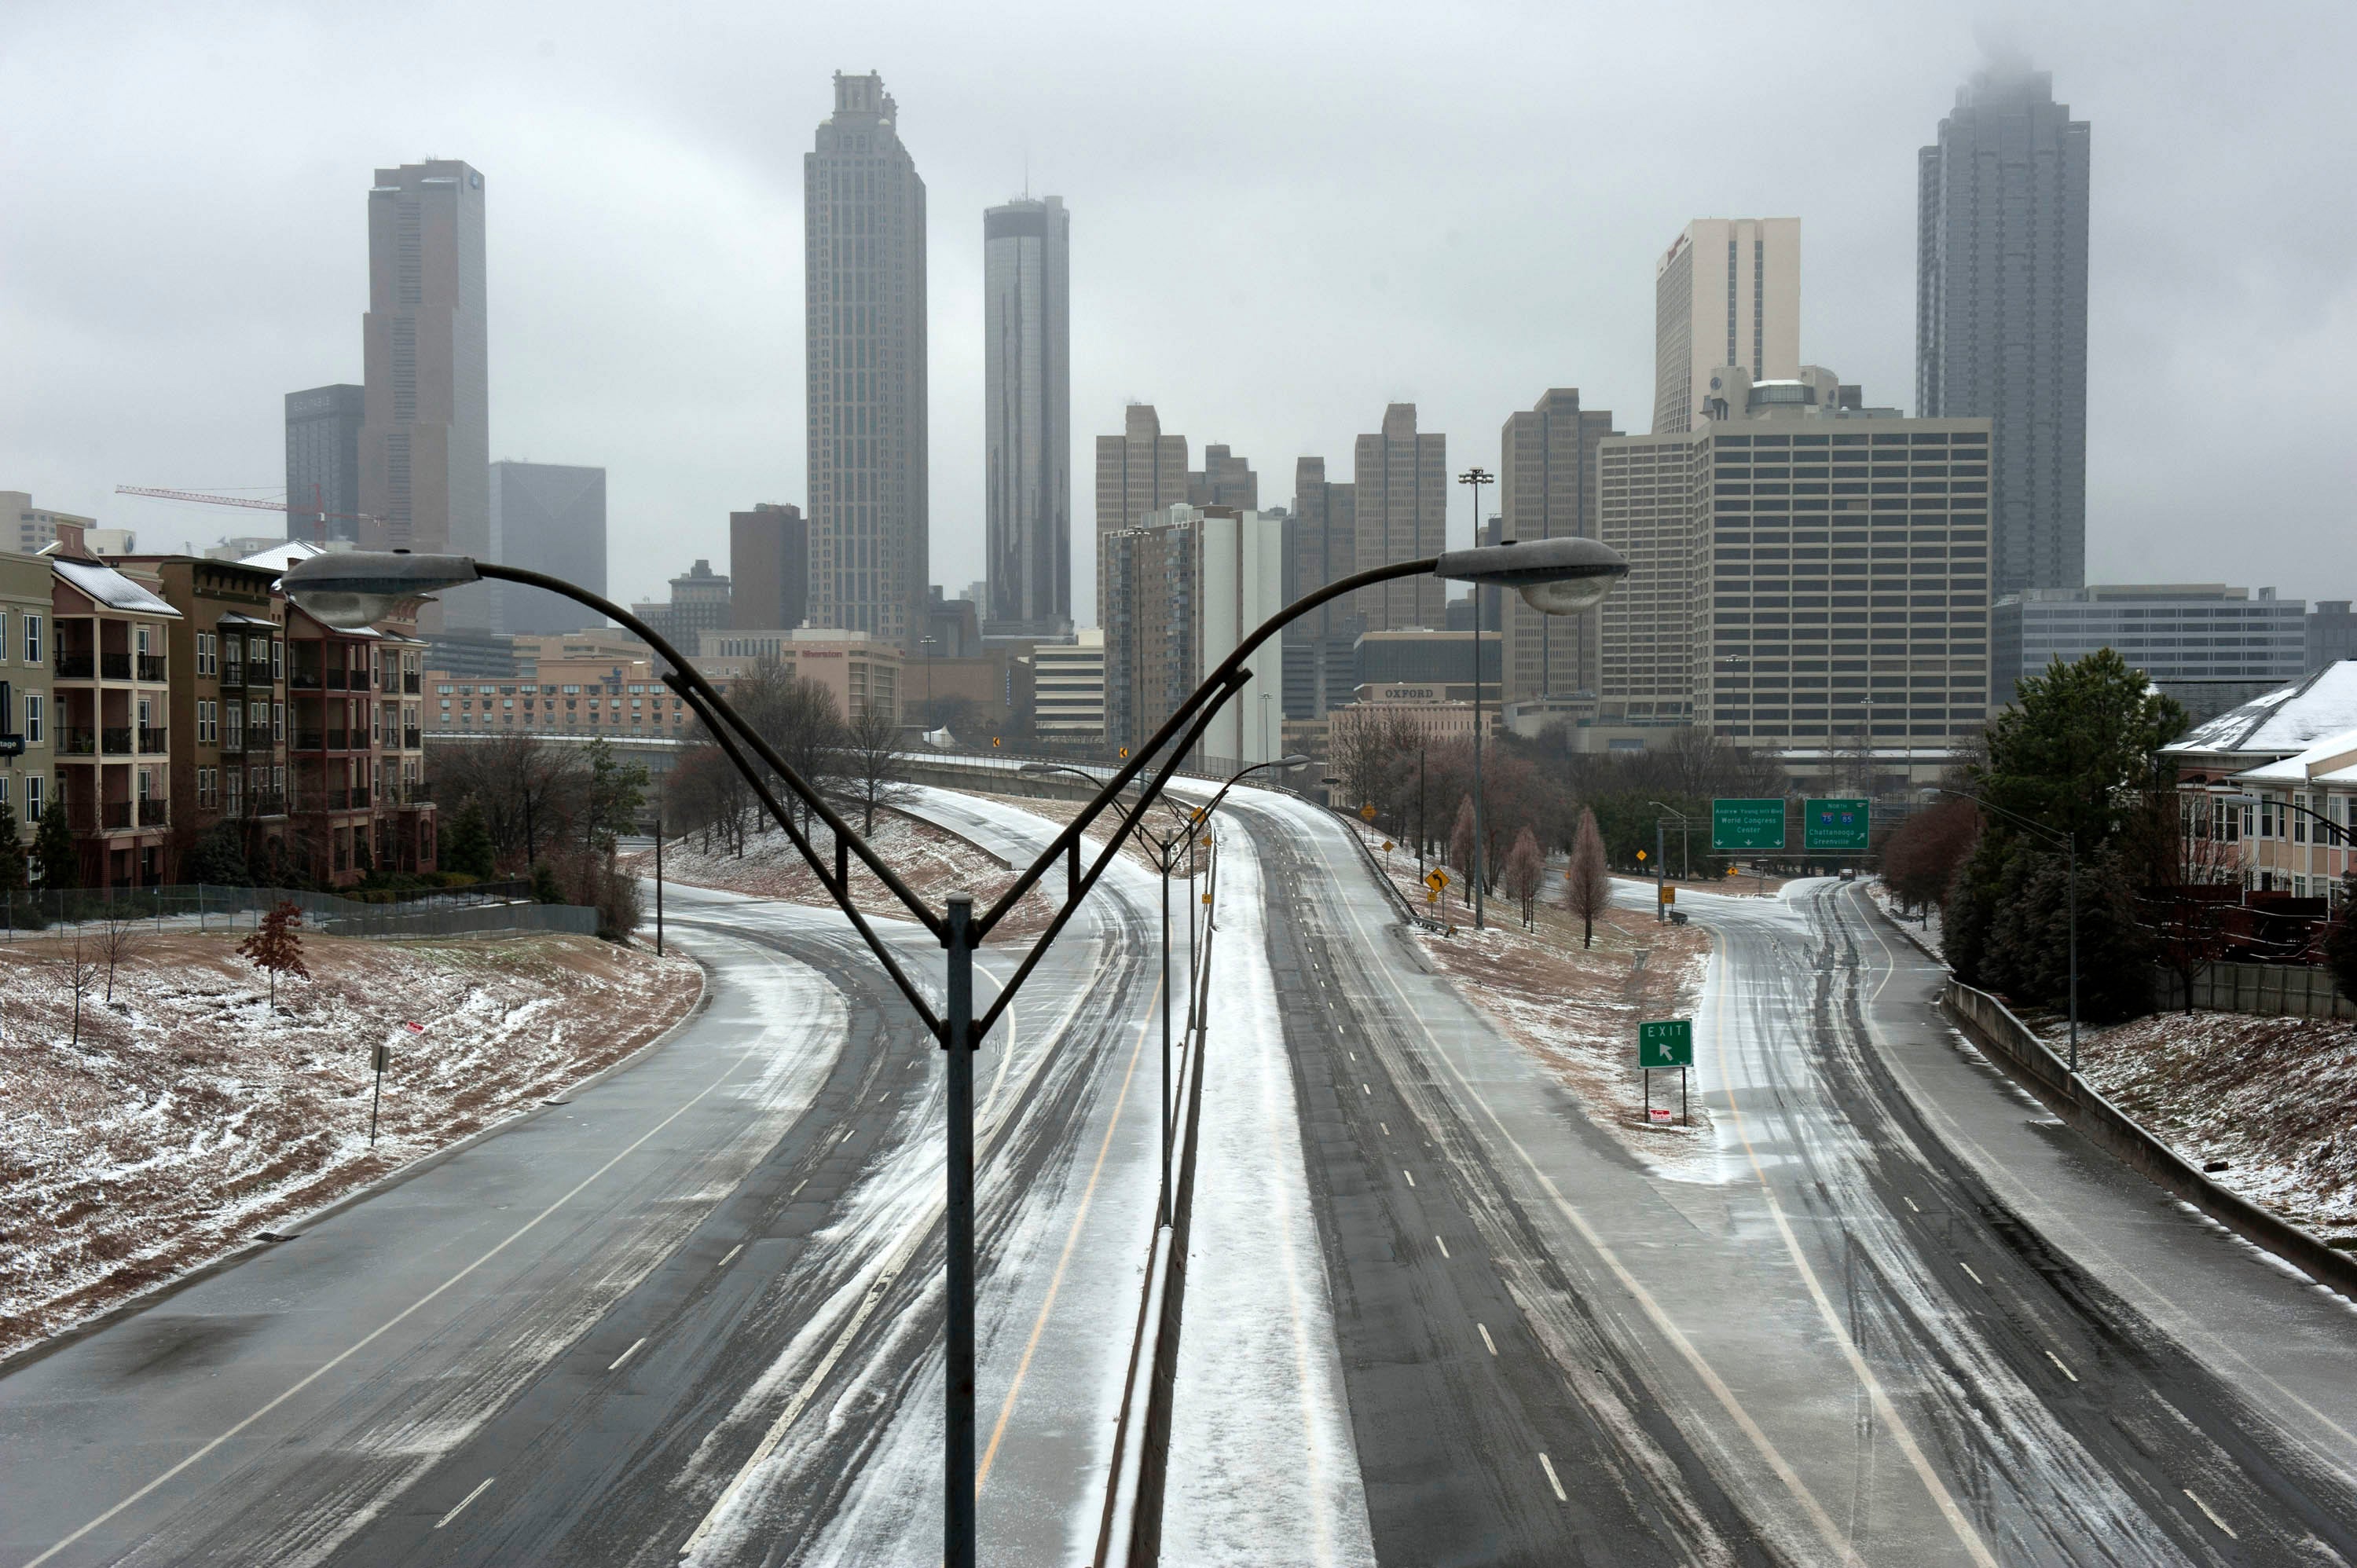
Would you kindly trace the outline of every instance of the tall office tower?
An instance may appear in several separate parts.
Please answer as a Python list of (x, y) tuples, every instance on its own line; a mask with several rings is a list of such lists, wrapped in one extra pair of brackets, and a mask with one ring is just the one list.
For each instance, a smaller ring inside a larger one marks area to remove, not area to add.
[(702, 632), (726, 630), (731, 624), (732, 583), (729, 577), (712, 573), (707, 559), (696, 559), (687, 573), (671, 579), (665, 634), (684, 656), (698, 646), (697, 639)]
[[(361, 542), (373, 547), (480, 555), (490, 551), (487, 334), (483, 177), (462, 160), (433, 160), (376, 171), (368, 203), (370, 259), (369, 307), (363, 318), (364, 417), (359, 441)], [(489, 629), (495, 604), (487, 584), (445, 592), (421, 614), (420, 629)]]
[[(1284, 585), (1284, 602), (1290, 604), (1357, 570), (1355, 490), (1351, 484), (1328, 482), (1323, 457), (1297, 458), (1292, 513), (1287, 525), (1287, 578)], [(1329, 603), (1288, 625), (1284, 631), (1286, 713), (1289, 719), (1315, 719), (1352, 700), (1352, 649), (1362, 626), (1348, 603)]]
[(1923, 417), (1988, 417), (1994, 424), (1993, 543), (1996, 593), (2083, 585), (2085, 566), (2085, 461), (2090, 125), (2053, 101), (2049, 74), (2009, 69), (1984, 70), (1959, 91), (1955, 109), (1939, 126), (1938, 142), (1919, 153), (1919, 246), (1917, 413)]
[(762, 502), (750, 510), (730, 513), (729, 575), (732, 581), (732, 627), (742, 629), (791, 629), (802, 624), (808, 607), (809, 530), (799, 508), (789, 504)]
[(985, 211), (986, 542), (989, 590), (985, 628), (998, 635), (1056, 637), (1071, 631), (1071, 564), (1069, 296), (1069, 215), (1059, 197), (1017, 199)]
[(317, 542), (359, 540), (360, 502), (360, 438), (365, 414), (365, 389), (360, 385), (336, 384), (285, 394), (285, 461), (287, 506), (286, 537)]
[[(1356, 571), (1440, 553), (1445, 547), (1447, 508), (1451, 489), (1443, 434), (1417, 434), (1415, 404), (1398, 403), (1386, 407), (1380, 433), (1357, 438), (1354, 465)], [(1358, 591), (1353, 607), (1367, 630), (1445, 628), (1445, 583), (1427, 574)]]
[[(497, 563), (556, 575), (604, 596), (607, 581), (606, 471), (602, 467), (552, 465), (500, 460), (490, 465), (490, 558)], [(604, 624), (603, 619), (571, 599), (544, 589), (504, 583), (490, 585), (495, 595), (494, 629), (509, 636), (560, 633)]]
[[(1555, 537), (1594, 537), (1598, 444), (1615, 434), (1609, 411), (1581, 409), (1577, 389), (1550, 389), (1531, 411), (1514, 413), (1501, 429), (1499, 499), (1502, 538), (1525, 542)], [(1502, 702), (1537, 702), (1594, 693), (1597, 680), (1598, 618), (1595, 609), (1567, 618), (1540, 615), (1514, 594), (1500, 596), (1497, 628), (1501, 632), (1504, 666), (1501, 691)]]
[(1099, 617), (1104, 638), (1104, 714), (1106, 745), (1117, 747), (1139, 746), (1152, 736), (1193, 688), (1200, 666), (1196, 640), (1195, 608), (1200, 513), (1180, 501), (1139, 520), (1130, 527), (1102, 532), (1097, 535)]
[(1727, 364), (1744, 368), (1754, 381), (1789, 379), (1799, 374), (1800, 238), (1798, 219), (1695, 220), (1656, 265), (1656, 394), (1652, 430), (1660, 435), (1693, 429), (1713, 371)]
[(1137, 527), (1143, 514), (1186, 502), (1188, 487), (1187, 442), (1183, 435), (1162, 434), (1155, 407), (1133, 403), (1125, 410), (1125, 431), (1119, 435), (1096, 437), (1096, 528), (1099, 534)]
[(1187, 473), (1187, 504), (1200, 507), (1223, 506), (1247, 511), (1259, 509), (1257, 477), (1246, 458), (1233, 455), (1225, 445), (1208, 445), (1204, 450), (1204, 468)]
[(805, 156), (805, 267), (811, 589), (808, 618), (813, 626), (859, 630), (909, 649), (922, 634), (929, 584), (925, 189), (897, 132), (897, 105), (877, 75), (834, 74), (834, 113), (816, 129), (815, 150)]

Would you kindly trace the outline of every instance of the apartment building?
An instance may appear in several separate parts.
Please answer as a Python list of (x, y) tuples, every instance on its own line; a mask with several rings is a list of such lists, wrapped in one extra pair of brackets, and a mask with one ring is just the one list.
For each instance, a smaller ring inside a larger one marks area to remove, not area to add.
[(1069, 645), (1041, 644), (1031, 651), (1034, 726), (1041, 737), (1088, 743), (1103, 741), (1106, 726), (1105, 639), (1102, 629), (1085, 628)]
[(0, 549), (0, 803), (14, 812), (19, 841), (28, 843), (49, 797), (53, 768), (50, 729), (50, 669), (46, 660), (48, 625), (53, 612), (50, 561), (45, 556)]
[(2200, 724), (2160, 753), (2175, 768), (2182, 822), (2190, 835), (2227, 844), (2245, 889), (2309, 897), (2339, 897), (2342, 879), (2357, 870), (2349, 838), (2357, 832), (2357, 660), (2337, 662)]
[(431, 871), (436, 865), (436, 820), (424, 776), (422, 709), (425, 642), (401, 629), (331, 628), (294, 605), (285, 611), (288, 799), (287, 856), (296, 873), (338, 885), (359, 880), (371, 870)]
[[(167, 845), (171, 819), (170, 677), (167, 631), (182, 615), (160, 596), (158, 582), (137, 568), (125, 570), (81, 557), (79, 528), (63, 529), (50, 562), (50, 635), (54, 641), (50, 680), (55, 722), (52, 747), (57, 807), (65, 809), (81, 852), (81, 882), (91, 886), (155, 886), (167, 879)], [(40, 650), (27, 642), (27, 663)]]
[(238, 823), (247, 864), (259, 876), (283, 871), (289, 864), (286, 846), (286, 738), (285, 608), (274, 569), (181, 556), (144, 558), (133, 563), (156, 577), (162, 596), (180, 615), (167, 628), (170, 727), (174, 736), (171, 795), (181, 803), (173, 841), (183, 851), (216, 822)]

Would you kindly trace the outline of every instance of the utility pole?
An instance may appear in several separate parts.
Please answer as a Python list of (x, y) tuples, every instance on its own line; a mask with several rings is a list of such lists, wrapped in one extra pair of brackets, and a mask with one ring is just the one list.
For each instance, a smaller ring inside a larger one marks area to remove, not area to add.
[[(1477, 931), (1484, 929), (1484, 876), (1485, 854), (1481, 761), (1482, 746), (1482, 711), (1481, 585), (1476, 585), (1472, 591), (1473, 624), (1472, 644), (1474, 692), (1472, 769), (1473, 843), (1469, 871), (1472, 880), (1474, 923)], [(1474, 545), (1481, 545), (1481, 489), (1494, 478), (1489, 472), (1476, 465), (1458, 477), (1458, 481), (1472, 489), (1474, 506)]]
[(1666, 905), (1663, 896), (1665, 879), (1665, 827), (1662, 818), (1656, 817), (1656, 848), (1654, 854), (1657, 886), (1656, 911), (1657, 924), (1666, 920)]
[(654, 824), (655, 906), (656, 926), (655, 950), (657, 956), (662, 956), (664, 949), (663, 882), (662, 861), (663, 827), (662, 817), (658, 813)]

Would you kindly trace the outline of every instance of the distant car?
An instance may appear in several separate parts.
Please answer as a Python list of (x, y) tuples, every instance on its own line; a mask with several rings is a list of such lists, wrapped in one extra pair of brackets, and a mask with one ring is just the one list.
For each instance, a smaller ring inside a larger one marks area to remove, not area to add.
[(1856, 869), (1852, 867), (1843, 867), (1838, 874), (1838, 880), (1845, 882), (1855, 881), (1857, 875)]

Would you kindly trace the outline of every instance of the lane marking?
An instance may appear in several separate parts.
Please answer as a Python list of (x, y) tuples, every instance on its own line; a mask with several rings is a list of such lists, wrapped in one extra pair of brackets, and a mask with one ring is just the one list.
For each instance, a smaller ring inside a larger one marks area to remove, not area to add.
[(1920, 1215), (1921, 1211), (1911, 1197), (1902, 1195), (1902, 1199), (1910, 1210)]
[(1362, 1082), (1361, 1087), (1362, 1094), (1371, 1097), (1372, 1090), (1370, 1086), (1366, 1083)]
[(2180, 1488), (2184, 1493), (2210, 1520), (2215, 1526), (2231, 1539), (2239, 1539), (2238, 1535), (2209, 1504), (2188, 1488)]
[(1387, 1122), (1379, 1121), (1379, 1127), (1384, 1136), (1390, 1136)]
[(788, 1195), (791, 1202), (807, 1184), (810, 1178), (806, 1177), (797, 1183)]
[[(1830, 1334), (1911, 1467), (1969, 1556), (1983, 1568), (1998, 1568), (1998, 1563), (1932, 1466), (1910, 1427), (1902, 1418), (1877, 1374), (1864, 1358), (1806, 1256), (1754, 1146), (1731, 1079), (1721, 1079), (1734, 1126), (1753, 1168), (1772, 1220)], [(1721, 1063), (1727, 1060), (1724, 1046), (1727, 1008), (1719, 1007), (1716, 1014), (1714, 1047)], [(1720, 980), (1727, 979), (1727, 950), (1722, 946), (1717, 961)]]
[(1986, 1283), (1968, 1263), (1964, 1262), (1958, 1260), (1960, 1265), (1975, 1283), (1986, 1288)]
[(1545, 1474), (1548, 1482), (1559, 1502), (1567, 1502), (1567, 1495), (1547, 1455), (1542, 1451), (1537, 1455), (1539, 1463)]
[(2075, 1384), (2080, 1380), (2053, 1351), (2048, 1349), (2045, 1353), (2047, 1357), (2065, 1377)]
[(1449, 1259), (1450, 1255), (1444, 1240), (1439, 1235), (1436, 1234), (1434, 1238), (1442, 1256), (1445, 1260)]
[(1408, 1186), (1413, 1188), (1416, 1185), (1411, 1172), (1403, 1166), (1402, 1173)]
[(486, 1478), (438, 1520), (433, 1528), (437, 1530), (448, 1525), (478, 1498), (493, 1484), (495, 1477)]
[(715, 1265), (716, 1269), (726, 1267), (743, 1249), (744, 1244), (740, 1242), (731, 1248), (727, 1253)]
[(26, 1563), (22, 1568), (37, 1568), (180, 1475), (447, 1292), (541, 1224), (693, 1107), (714, 1093), (744, 1067), (755, 1053), (748, 1051), (720, 1076), (500, 1241), (406, 1307), (116, 1504)]
[(1497, 1348), (1485, 1324), (1477, 1322), (1477, 1326), (1487, 1350), (1494, 1359), (1498, 1354)]
[(1141, 1020), (1136, 1038), (1105, 1133), (1063, 1248), (976, 1472), (977, 1498), (989, 1474), (1026, 1377), (1077, 1245), (1120, 1122), (1129, 1090), (1139, 1062), (1162, 985), (1157, 978), (1155, 992), (1146, 999), (1146, 1015)]
[(618, 1369), (632, 1357), (647, 1341), (647, 1337), (642, 1336), (631, 1345), (608, 1367), (608, 1373)]

